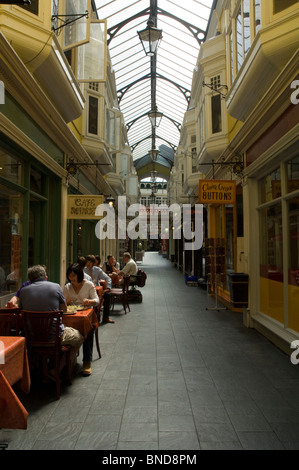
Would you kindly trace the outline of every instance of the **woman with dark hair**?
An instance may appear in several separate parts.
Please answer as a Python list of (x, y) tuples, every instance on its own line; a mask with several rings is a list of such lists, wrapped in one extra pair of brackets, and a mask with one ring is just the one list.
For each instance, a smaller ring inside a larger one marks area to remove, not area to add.
[[(84, 278), (84, 273), (82, 268), (77, 262), (68, 268), (66, 275), (69, 282), (64, 286), (63, 291), (67, 304), (73, 303), (77, 305), (81, 305), (93, 307), (99, 305), (99, 298), (94, 285), (92, 281), (89, 281)], [(87, 336), (83, 344), (83, 375), (87, 376), (91, 374), (91, 365), (93, 348), (94, 330), (92, 329)]]
[(82, 268), (77, 262), (68, 268), (66, 275), (69, 282), (65, 285), (63, 290), (66, 300), (67, 304), (72, 303), (87, 306), (95, 306), (99, 304), (99, 299), (93, 282), (89, 281), (84, 278), (84, 273)]

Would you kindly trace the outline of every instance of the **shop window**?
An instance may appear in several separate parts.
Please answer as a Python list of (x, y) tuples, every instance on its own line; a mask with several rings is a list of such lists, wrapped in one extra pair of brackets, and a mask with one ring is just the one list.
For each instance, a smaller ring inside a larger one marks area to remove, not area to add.
[(291, 199), (288, 203), (289, 209), (289, 233), (290, 255), (289, 257), (290, 261), (290, 268), (291, 272), (290, 275), (292, 278), (290, 283), (299, 286), (299, 197)]
[(272, 173), (261, 180), (260, 187), (260, 197), (261, 203), (263, 203), (268, 202), (281, 196), (281, 175), (280, 168), (275, 169)]
[(289, 242), (289, 253), (288, 276), (288, 299), (289, 321), (289, 327), (297, 331), (299, 330), (298, 301), (299, 277), (299, 196), (288, 201), (288, 218), (289, 236), (288, 234)]
[(291, 192), (295, 190), (299, 189), (299, 156), (298, 156), (291, 160), (287, 163), (288, 171), (288, 192)]
[(234, 270), (234, 236), (235, 238), (234, 229), (234, 223), (233, 206), (225, 205), (225, 208), (221, 208), (221, 213), (225, 218), (225, 231), (226, 237), (225, 235), (226, 253), (226, 261), (227, 269)]
[(287, 186), (289, 194), (297, 191), (297, 196), (288, 200), (288, 206), (289, 248), (289, 263), (288, 282), (291, 286), (289, 293), (290, 295), (290, 310), (294, 312), (293, 317), (291, 314), (291, 320), (292, 324), (291, 327), (298, 329), (299, 321), (297, 313), (298, 309), (297, 305), (298, 301), (296, 297), (296, 290), (294, 287), (299, 288), (299, 196), (298, 192), (299, 188), (299, 158), (298, 156), (287, 162), (287, 168), (288, 182)]
[(282, 224), (282, 214), (281, 203), (278, 203), (272, 206), (261, 210), (261, 251), (260, 249), (261, 257), (261, 275), (270, 279), (278, 281), (283, 281), (283, 275), (282, 271), (283, 265), (283, 247)]
[(0, 185), (0, 296), (14, 292), (20, 287), (22, 279), (21, 267), (22, 265), (22, 246), (23, 224), (23, 196), (20, 192), (14, 191), (3, 185)]
[(273, 5), (273, 13), (275, 14), (280, 12), (288, 8), (293, 5), (297, 4), (298, 2), (298, 0), (274, 0)]
[(244, 235), (244, 228), (243, 209), (243, 194), (241, 193), (236, 195), (236, 200), (237, 220), (237, 237), (243, 237)]
[(0, 153), (0, 176), (16, 184), (20, 185), (22, 184), (23, 176), (23, 166), (20, 161), (19, 161), (13, 157), (5, 153)]
[(36, 193), (41, 194), (43, 193), (42, 180), (42, 175), (37, 171), (32, 168), (31, 167), (30, 176), (30, 190)]
[(283, 241), (282, 218), (282, 206), (280, 202), (268, 207), (260, 210), (260, 301), (260, 311), (281, 323), (284, 323), (284, 283), (285, 277), (283, 267)]

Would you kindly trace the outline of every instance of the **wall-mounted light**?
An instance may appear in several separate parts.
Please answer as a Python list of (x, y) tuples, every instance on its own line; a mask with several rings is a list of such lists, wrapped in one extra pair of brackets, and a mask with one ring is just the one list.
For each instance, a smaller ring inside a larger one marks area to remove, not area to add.
[(152, 18), (150, 17), (147, 23), (147, 27), (143, 30), (138, 32), (139, 38), (141, 42), (146, 55), (149, 56), (153, 56), (156, 52), (160, 42), (162, 38), (162, 30), (159, 29), (154, 26), (154, 22)]
[(111, 207), (113, 207), (115, 202), (115, 198), (110, 195), (108, 196), (106, 196), (105, 199), (105, 204), (107, 204)]
[(244, 168), (243, 162), (236, 162), (235, 164), (234, 162), (232, 169), (233, 167), (233, 172), (237, 175), (241, 174)]
[(77, 167), (76, 163), (75, 163), (71, 161), (69, 161), (71, 162), (66, 165), (66, 169), (69, 175), (74, 176), (77, 172)]

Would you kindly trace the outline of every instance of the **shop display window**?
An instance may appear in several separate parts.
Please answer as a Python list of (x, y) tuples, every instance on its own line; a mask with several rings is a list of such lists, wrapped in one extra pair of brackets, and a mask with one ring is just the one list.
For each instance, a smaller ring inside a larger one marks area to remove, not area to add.
[(280, 168), (275, 169), (273, 172), (262, 179), (260, 185), (260, 197), (261, 203), (264, 203), (269, 202), (281, 196), (281, 173)]
[(16, 191), (14, 191), (5, 186), (0, 184), (0, 298), (12, 292), (14, 292), (21, 286), (22, 247), (23, 227), (23, 195)]
[(260, 236), (261, 244), (261, 276), (274, 280), (283, 282), (283, 246), (282, 223), (282, 217), (281, 204), (279, 203), (261, 210), (261, 238)]
[(289, 193), (299, 189), (299, 155), (291, 160), (287, 163), (288, 181), (288, 191)]
[(0, 176), (6, 179), (15, 184), (22, 185), (23, 181), (23, 165), (19, 160), (4, 152), (2, 153), (0, 150)]

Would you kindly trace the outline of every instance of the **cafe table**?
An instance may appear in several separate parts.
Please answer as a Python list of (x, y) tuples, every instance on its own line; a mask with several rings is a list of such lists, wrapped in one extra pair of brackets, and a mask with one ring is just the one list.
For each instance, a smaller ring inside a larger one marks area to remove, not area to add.
[(30, 390), (30, 375), (28, 359), (26, 348), (26, 342), (24, 337), (6, 336), (0, 336), (0, 428), (15, 429), (27, 429), (28, 412), (24, 407), (17, 396), (12, 387), (14, 384), (19, 383), (20, 389), (27, 394)]
[(70, 327), (77, 329), (82, 335), (86, 338), (89, 332), (94, 329), (98, 326), (98, 321), (94, 309), (89, 307), (85, 309), (76, 311), (75, 313), (64, 313), (62, 319), (64, 325)]

